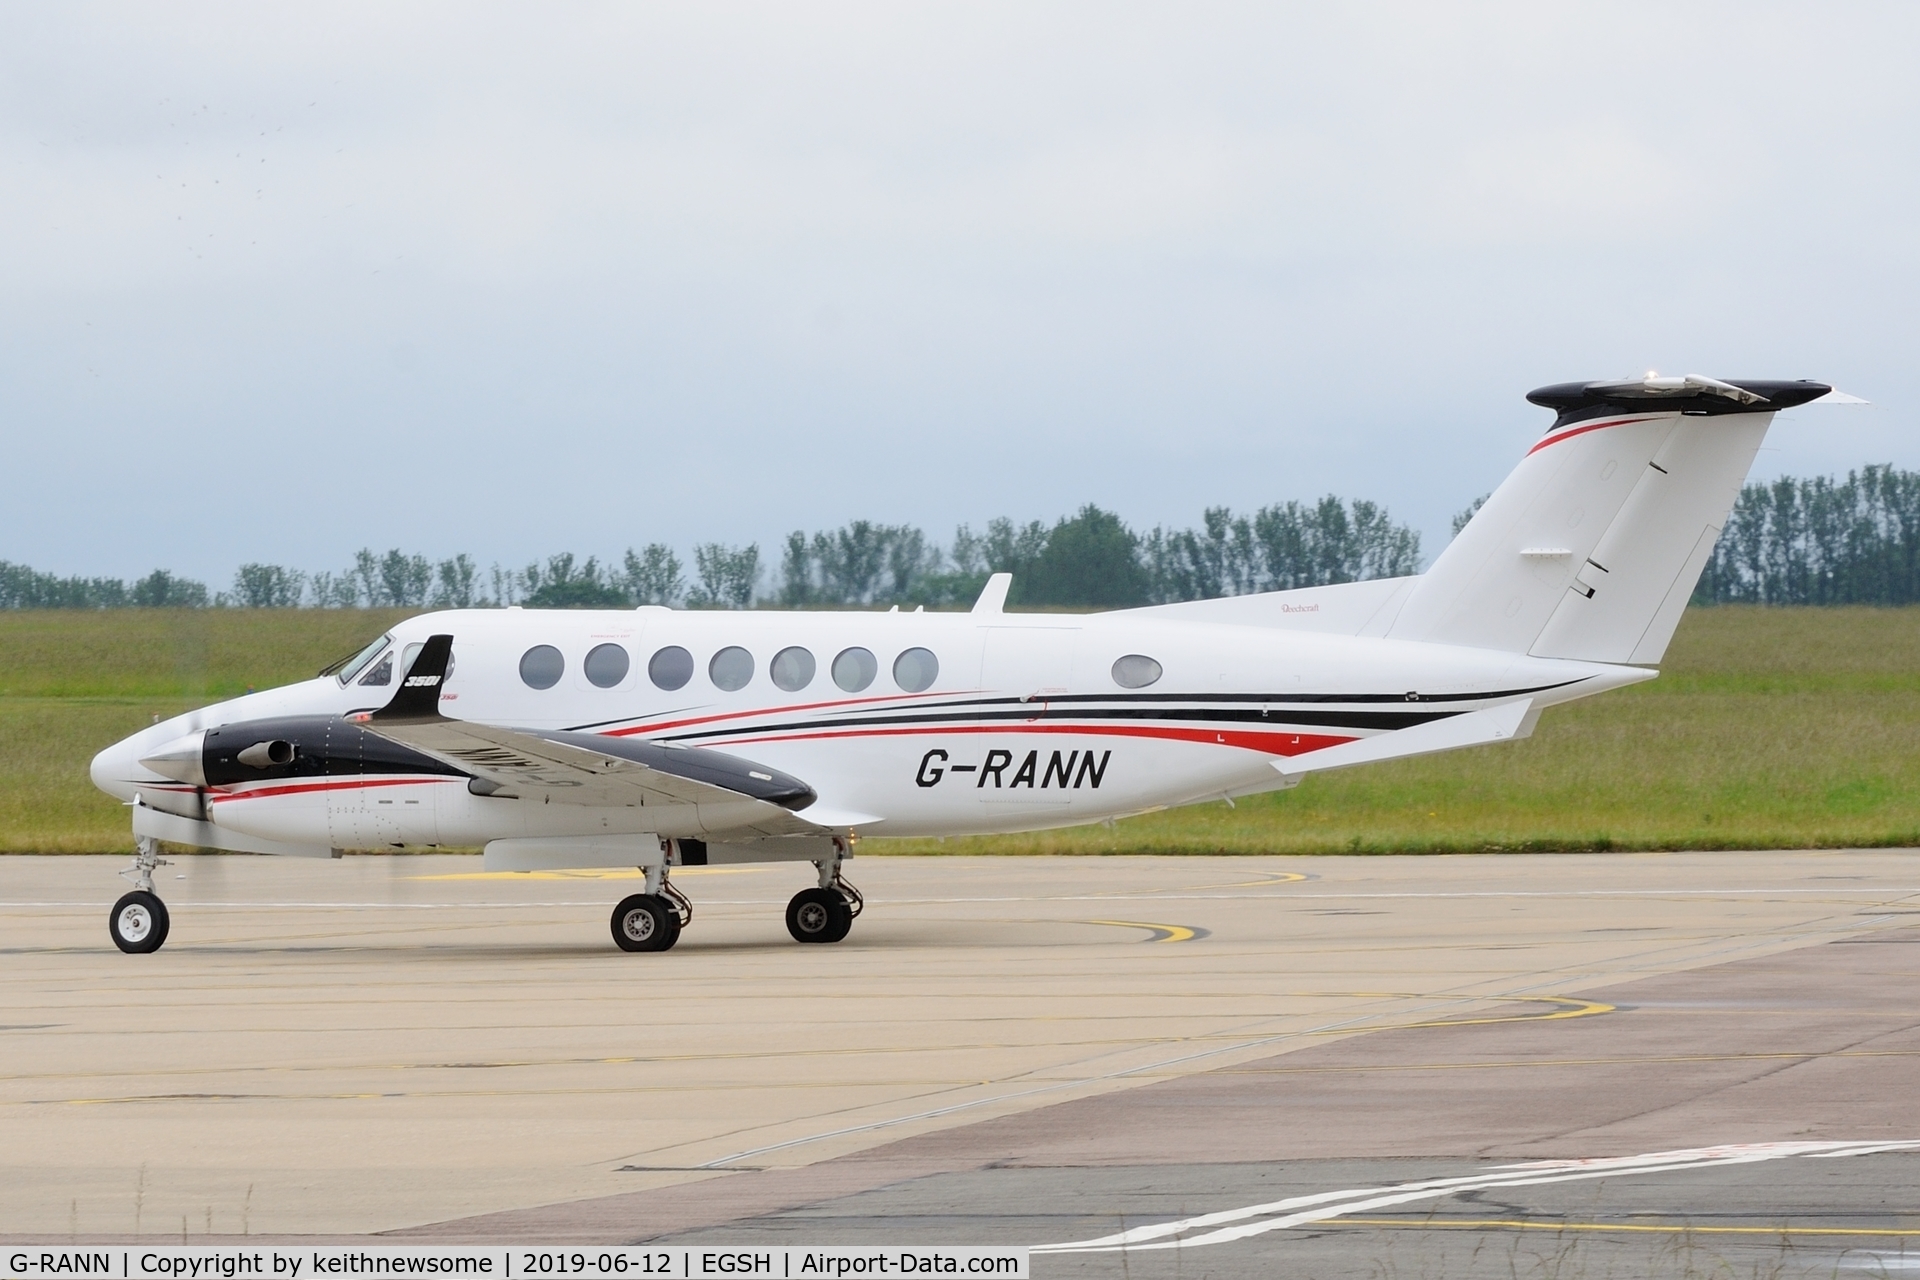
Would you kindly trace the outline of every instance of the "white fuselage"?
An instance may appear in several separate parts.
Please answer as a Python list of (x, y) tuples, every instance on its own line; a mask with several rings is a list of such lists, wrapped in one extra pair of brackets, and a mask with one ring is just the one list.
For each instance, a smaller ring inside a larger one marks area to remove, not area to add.
[[(394, 627), (384, 683), (377, 654), (342, 679), (331, 675), (209, 706), (146, 729), (101, 753), (92, 764), (95, 784), (125, 800), (182, 789), (137, 763), (160, 744), (201, 729), (284, 716), (340, 716), (384, 707), (397, 687), (407, 646), (450, 632), (455, 662), (438, 703), (445, 717), (539, 730), (579, 730), (715, 749), (802, 778), (819, 797), (800, 817), (877, 836), (963, 835), (1057, 827), (1287, 785), (1277, 761), (1526, 697), (1540, 708), (1648, 678), (1647, 669), (1421, 642), (1169, 617), (1156, 609), (1083, 615), (891, 612), (674, 611), (648, 607), (627, 611), (466, 610), (425, 614)], [(703, 836), (714, 824), (696, 813), (477, 795), (464, 777), (400, 771), (217, 786), (205, 795), (204, 816), (219, 827), (271, 840), (342, 847), (477, 845), (504, 838), (652, 833), (668, 837)], [(744, 684), (713, 665), (716, 654), (736, 646), (752, 658)], [(923, 689), (924, 657), (895, 668), (900, 655), (918, 648), (937, 659), (937, 673)], [(1128, 689), (1116, 680), (1116, 661), (1132, 654), (1128, 682), (1160, 669), (1152, 683)]]

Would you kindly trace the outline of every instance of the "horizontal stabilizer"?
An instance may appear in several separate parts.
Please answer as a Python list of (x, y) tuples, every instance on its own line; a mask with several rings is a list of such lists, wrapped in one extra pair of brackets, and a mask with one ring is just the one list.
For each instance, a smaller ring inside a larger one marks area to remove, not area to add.
[(1271, 761), (1272, 767), (1291, 783), (1308, 773), (1355, 766), (1529, 737), (1533, 729), (1532, 699), (1520, 699), (1512, 702), (1350, 742), (1293, 757)]

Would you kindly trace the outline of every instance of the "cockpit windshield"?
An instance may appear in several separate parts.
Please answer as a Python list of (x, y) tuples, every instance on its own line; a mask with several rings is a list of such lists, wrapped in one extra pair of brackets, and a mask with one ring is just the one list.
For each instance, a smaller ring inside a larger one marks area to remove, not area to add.
[(342, 686), (349, 684), (360, 671), (386, 648), (391, 642), (391, 634), (380, 637), (368, 645), (343, 664), (334, 669), (334, 673)]

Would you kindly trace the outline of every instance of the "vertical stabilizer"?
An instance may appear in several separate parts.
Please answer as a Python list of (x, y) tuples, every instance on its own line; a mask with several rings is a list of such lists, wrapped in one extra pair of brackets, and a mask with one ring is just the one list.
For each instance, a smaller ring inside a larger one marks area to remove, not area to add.
[(1413, 588), (1389, 635), (1554, 657), (1613, 662), (1658, 662), (1676, 625), (1776, 410), (1811, 401), (1831, 389), (1812, 382), (1725, 382), (1699, 377), (1649, 378), (1638, 382), (1563, 384), (1534, 391), (1528, 399), (1559, 411), (1556, 421)]

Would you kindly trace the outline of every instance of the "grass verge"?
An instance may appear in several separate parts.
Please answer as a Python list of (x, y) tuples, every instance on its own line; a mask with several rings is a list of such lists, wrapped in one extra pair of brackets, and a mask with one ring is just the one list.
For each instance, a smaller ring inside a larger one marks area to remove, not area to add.
[[(1291, 792), (1145, 815), (1104, 827), (952, 840), (869, 840), (864, 852), (983, 854), (1275, 853), (1748, 848), (1920, 845), (1920, 609), (1777, 609), (1721, 607), (1688, 611), (1659, 680), (1547, 713), (1530, 741), (1312, 777)], [(299, 679), (392, 624), (399, 614), (350, 611), (206, 611), (0, 614), (0, 850), (19, 852), (117, 851), (131, 847), (124, 810), (89, 784), (85, 768), (94, 751), (153, 719), (243, 691)]]

